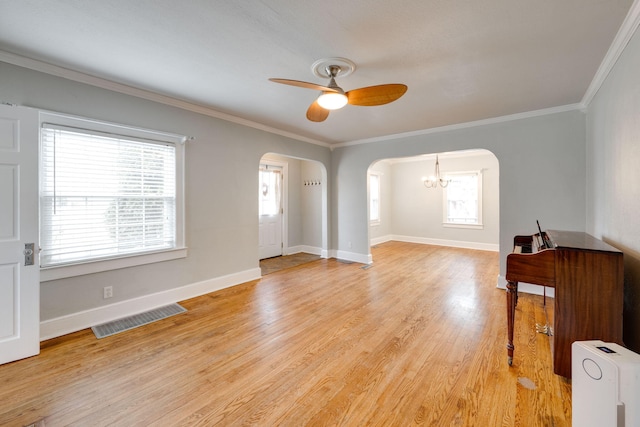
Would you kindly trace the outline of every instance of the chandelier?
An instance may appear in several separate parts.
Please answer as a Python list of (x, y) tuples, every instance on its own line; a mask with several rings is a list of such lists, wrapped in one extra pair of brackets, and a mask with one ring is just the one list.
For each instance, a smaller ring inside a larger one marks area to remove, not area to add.
[(447, 186), (451, 180), (449, 179), (445, 179), (440, 176), (440, 172), (438, 156), (436, 155), (435, 171), (435, 175), (428, 177), (422, 177), (423, 184), (427, 188), (435, 188), (439, 185), (443, 188), (447, 187)]

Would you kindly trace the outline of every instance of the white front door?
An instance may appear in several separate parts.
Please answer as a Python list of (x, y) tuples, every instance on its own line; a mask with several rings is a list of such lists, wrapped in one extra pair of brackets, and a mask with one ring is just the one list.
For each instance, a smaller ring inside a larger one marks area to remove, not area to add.
[(283, 172), (282, 167), (265, 164), (261, 164), (259, 174), (259, 258), (263, 259), (282, 255), (283, 251), (282, 226), (282, 202)]
[[(38, 217), (38, 111), (31, 109), (0, 104), (0, 364), (39, 354), (39, 305)], [(31, 250), (31, 257), (27, 256)]]

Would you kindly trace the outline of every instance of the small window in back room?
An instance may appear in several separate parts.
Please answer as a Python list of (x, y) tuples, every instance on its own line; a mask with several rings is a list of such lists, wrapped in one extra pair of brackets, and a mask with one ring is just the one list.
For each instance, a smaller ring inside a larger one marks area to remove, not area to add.
[(444, 216), (443, 221), (445, 226), (478, 228), (482, 227), (482, 175), (481, 171), (475, 171), (471, 172), (462, 172), (448, 173), (447, 177), (451, 180), (443, 192), (444, 202)]
[(370, 224), (378, 224), (380, 221), (380, 175), (376, 173), (371, 173), (369, 176), (369, 191), (370, 205), (369, 210), (370, 220)]

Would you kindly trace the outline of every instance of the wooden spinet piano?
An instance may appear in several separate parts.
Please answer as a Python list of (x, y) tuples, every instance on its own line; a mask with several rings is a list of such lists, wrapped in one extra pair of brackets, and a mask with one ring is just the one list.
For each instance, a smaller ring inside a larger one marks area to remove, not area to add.
[(506, 275), (507, 284), (508, 362), (512, 365), (514, 349), (513, 341), (515, 314), (517, 302), (518, 281), (556, 288), (552, 309), (553, 320), (551, 342), (554, 373), (571, 379), (571, 344), (575, 341), (598, 339), (607, 342), (614, 342), (622, 345), (623, 299), (623, 254), (615, 248), (583, 232), (559, 231), (550, 230), (531, 236), (515, 236), (514, 241), (514, 252), (507, 256)]

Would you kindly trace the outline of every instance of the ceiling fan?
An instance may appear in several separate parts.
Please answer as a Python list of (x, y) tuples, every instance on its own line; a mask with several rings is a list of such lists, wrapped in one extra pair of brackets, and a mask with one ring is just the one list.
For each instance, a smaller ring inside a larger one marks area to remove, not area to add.
[(355, 63), (343, 58), (330, 58), (316, 61), (311, 68), (316, 76), (330, 79), (329, 84), (325, 86), (302, 81), (277, 78), (269, 78), (270, 81), (283, 84), (321, 91), (322, 93), (308, 108), (306, 115), (310, 121), (319, 122), (326, 120), (331, 110), (342, 108), (347, 104), (361, 106), (375, 106), (387, 104), (400, 98), (407, 90), (407, 86), (403, 84), (387, 84), (372, 86), (351, 90), (346, 92), (336, 84), (335, 78), (347, 76), (355, 70)]

